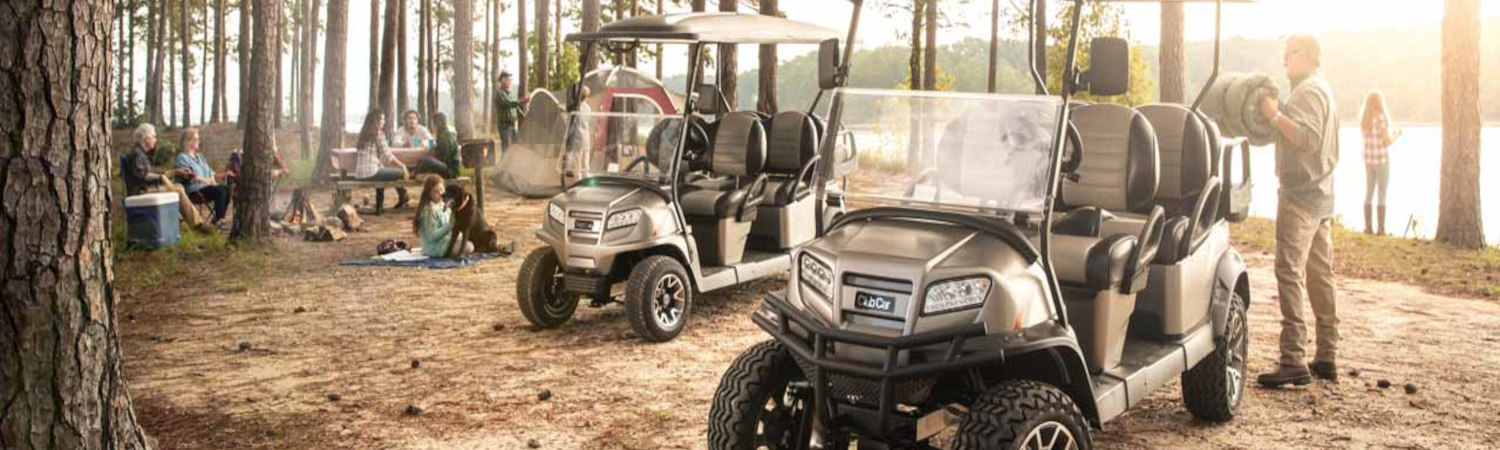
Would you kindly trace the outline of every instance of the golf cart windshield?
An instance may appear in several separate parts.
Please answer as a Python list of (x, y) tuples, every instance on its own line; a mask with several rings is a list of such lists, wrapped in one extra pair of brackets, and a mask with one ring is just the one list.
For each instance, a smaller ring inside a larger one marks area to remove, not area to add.
[(563, 156), (565, 171), (577, 181), (600, 176), (625, 177), (665, 184), (669, 182), (670, 163), (675, 155), (679, 139), (681, 117), (642, 113), (596, 112), (572, 112), (569, 117), (569, 129), (566, 135)]
[(834, 104), (841, 110), (837, 129), (853, 138), (838, 140), (839, 152), (852, 152), (857, 160), (848, 176), (846, 194), (859, 203), (906, 204), (1031, 213), (1044, 211), (1054, 144), (1062, 102), (1058, 97), (990, 95), (858, 89), (842, 89), (835, 91)]

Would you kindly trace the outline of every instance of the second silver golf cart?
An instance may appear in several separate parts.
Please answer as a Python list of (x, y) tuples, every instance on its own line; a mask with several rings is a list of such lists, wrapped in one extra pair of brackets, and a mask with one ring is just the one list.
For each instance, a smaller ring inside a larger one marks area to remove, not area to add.
[[(824, 122), (812, 113), (818, 100), (805, 111), (787, 110), (774, 115), (734, 110), (714, 86), (701, 83), (706, 51), (714, 44), (819, 44), (820, 93), (840, 86), (847, 70), (837, 44), (844, 36), (821, 26), (770, 16), (726, 13), (693, 13), (625, 19), (605, 25), (596, 32), (569, 35), (568, 40), (582, 45), (584, 62), (602, 49), (618, 55), (652, 43), (688, 46), (687, 85), (697, 87), (678, 115), (637, 112), (591, 112), (579, 107), (578, 90), (573, 92), (563, 158), (565, 191), (549, 200), (538, 237), (547, 244), (528, 254), (518, 276), (517, 299), (526, 318), (535, 325), (554, 328), (568, 322), (583, 297), (595, 307), (622, 301), (632, 328), (646, 341), (672, 340), (685, 329), (695, 293), (710, 291), (782, 273), (790, 266), (789, 250), (817, 236), (820, 216), (839, 205), (814, 199), (810, 181), (819, 162), (816, 150)], [(850, 26), (858, 21), (857, 7)]]

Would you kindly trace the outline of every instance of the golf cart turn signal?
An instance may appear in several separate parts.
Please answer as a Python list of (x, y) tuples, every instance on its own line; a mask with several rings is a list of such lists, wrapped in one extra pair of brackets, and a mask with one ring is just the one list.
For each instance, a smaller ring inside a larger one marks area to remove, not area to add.
[(969, 308), (980, 305), (984, 302), (988, 295), (992, 282), (988, 277), (974, 277), (940, 282), (929, 286), (924, 297), (923, 315), (929, 315)]

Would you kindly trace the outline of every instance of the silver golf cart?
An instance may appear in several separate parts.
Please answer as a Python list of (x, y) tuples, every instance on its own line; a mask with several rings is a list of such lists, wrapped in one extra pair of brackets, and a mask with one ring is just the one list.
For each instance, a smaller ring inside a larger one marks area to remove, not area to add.
[[(1181, 105), (1122, 106), (1071, 102), (1075, 91), (1117, 96), (1128, 89), (1129, 48), (1123, 39), (1103, 38), (1091, 41), (1088, 73), (1075, 69), (1079, 21), (1072, 19), (1062, 91), (1050, 96), (1037, 76), (1037, 95), (994, 95), (854, 89), (835, 89), (829, 114), (830, 132), (852, 132), (866, 162), (846, 186), (851, 208), (815, 240), (798, 249), (786, 292), (768, 294), (752, 320), (774, 338), (747, 349), (724, 373), (709, 413), (708, 445), (712, 449), (868, 449), (952, 447), (970, 449), (1089, 449), (1090, 433), (1180, 376), (1185, 407), (1201, 421), (1229, 421), (1244, 392), (1249, 285), (1244, 263), (1230, 244), (1226, 217), (1243, 217), (1248, 185), (1223, 189), (1218, 179), (1234, 166), (1225, 150), (1239, 144), (1219, 137), (1208, 119)], [(831, 155), (843, 141), (826, 139), (821, 152)]]
[[(845, 36), (824, 27), (783, 18), (733, 13), (695, 13), (631, 18), (607, 24), (595, 32), (569, 35), (568, 40), (582, 45), (584, 61), (600, 50), (618, 53), (654, 43), (687, 45), (689, 58), (687, 85), (697, 87), (677, 115), (659, 111), (591, 112), (579, 108), (574, 91), (563, 158), (565, 191), (549, 200), (538, 237), (547, 244), (529, 254), (520, 271), (516, 297), (527, 320), (540, 327), (558, 327), (569, 321), (583, 297), (594, 307), (620, 301), (633, 328), (644, 340), (660, 342), (675, 338), (686, 327), (694, 295), (786, 272), (790, 266), (789, 251), (818, 235), (820, 217), (840, 208), (836, 197), (814, 197), (811, 182), (820, 163), (816, 150), (825, 126), (822, 118), (811, 113), (827, 91), (841, 86), (847, 67), (838, 42)], [(774, 115), (734, 110), (714, 86), (702, 82), (706, 52), (712, 44), (818, 44), (821, 63), (818, 100), (806, 110), (787, 110)], [(857, 6), (850, 25), (851, 35), (859, 17)]]

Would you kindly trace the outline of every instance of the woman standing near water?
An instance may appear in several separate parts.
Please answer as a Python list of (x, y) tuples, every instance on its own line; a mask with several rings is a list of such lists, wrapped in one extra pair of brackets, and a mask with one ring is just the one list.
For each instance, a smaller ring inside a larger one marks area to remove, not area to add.
[(1402, 130), (1392, 130), (1390, 124), (1390, 116), (1383, 93), (1373, 89), (1367, 96), (1362, 110), (1361, 127), (1363, 137), (1367, 187), (1363, 212), (1365, 221), (1365, 234), (1372, 234), (1376, 232), (1371, 220), (1372, 205), (1375, 211), (1380, 235), (1385, 235), (1386, 202), (1390, 169), (1388, 149), (1402, 135)]

